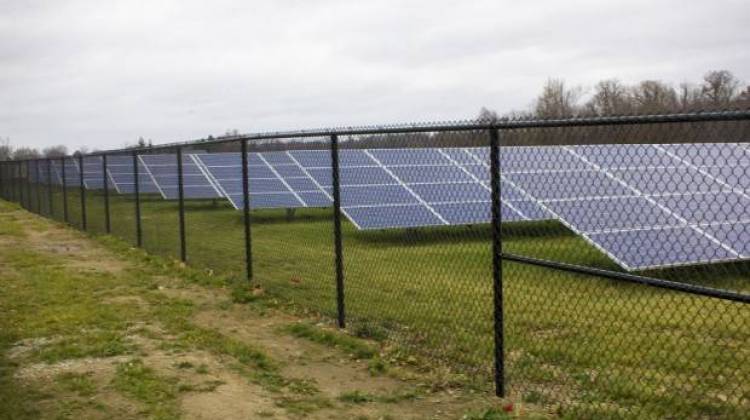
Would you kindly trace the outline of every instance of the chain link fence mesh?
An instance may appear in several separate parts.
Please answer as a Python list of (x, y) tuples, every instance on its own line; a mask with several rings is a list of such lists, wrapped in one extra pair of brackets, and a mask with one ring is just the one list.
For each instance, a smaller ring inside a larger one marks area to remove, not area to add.
[[(742, 418), (750, 409), (750, 307), (750, 246), (750, 125), (747, 120), (699, 120), (657, 124), (613, 119), (611, 124), (525, 122), (499, 129), (499, 172), (492, 173), (490, 129), (449, 127), (373, 131), (336, 135), (297, 134), (262, 140), (243, 138), (131, 151), (59, 159), (0, 164), (1, 196), (33, 211), (98, 234), (106, 233), (109, 219), (112, 234), (152, 252), (204, 269), (208, 276), (219, 275), (343, 327), (355, 335), (380, 341), (389, 360), (428, 368), (449, 382), (489, 389), (495, 377), (508, 398), (544, 408), (548, 413), (575, 418)], [(501, 203), (493, 220), (491, 201), (495, 179)], [(502, 307), (496, 307), (493, 279), (502, 280)], [(498, 349), (505, 365), (495, 365), (494, 350)], [(493, 266), (493, 256), (502, 256), (501, 264)]]

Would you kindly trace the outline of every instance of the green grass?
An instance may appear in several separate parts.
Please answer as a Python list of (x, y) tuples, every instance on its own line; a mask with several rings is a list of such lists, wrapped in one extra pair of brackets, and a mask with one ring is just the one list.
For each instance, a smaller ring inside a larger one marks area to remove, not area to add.
[[(507, 262), (503, 265), (507, 388), (520, 399), (534, 390), (534, 399), (559, 408), (560, 415), (630, 412), (645, 416), (655, 415), (735, 417), (747, 409), (750, 390), (740, 378), (750, 376), (750, 357), (744, 344), (750, 341), (750, 313), (745, 305)], [(393, 362), (416, 360), (448, 367), (466, 374), (466, 381), (487, 381), (491, 378), (493, 333), (490, 233), (486, 226), (377, 231), (359, 231), (346, 221), (343, 226), (347, 324), (352, 331), (388, 342)], [(300, 209), (291, 221), (282, 210), (254, 211), (252, 228), (254, 281), (263, 287), (266, 297), (292, 304), (294, 308), (332, 318), (336, 313), (331, 210)], [(198, 202), (187, 203), (187, 244), (189, 265), (205, 270), (208, 278), (228, 277), (240, 282), (244, 276), (244, 247), (241, 214), (224, 203)], [(616, 270), (617, 266), (589, 244), (555, 222), (504, 225), (504, 251), (525, 255)], [(144, 246), (149, 252), (174, 258), (178, 255), (177, 205), (154, 198), (143, 198)], [(647, 274), (677, 281), (750, 292), (750, 267), (745, 263), (654, 271)], [(134, 244), (133, 200), (113, 196), (112, 207), (114, 232)], [(101, 233), (102, 197), (88, 193), (89, 226)], [(238, 292), (236, 298), (251, 301), (255, 298)]]
[(75, 393), (79, 396), (84, 397), (89, 397), (95, 394), (96, 390), (96, 386), (90, 377), (92, 375), (70, 372), (64, 372), (56, 376), (55, 380), (64, 390)]
[(179, 393), (177, 381), (159, 376), (152, 368), (144, 365), (142, 361), (136, 359), (118, 365), (113, 383), (114, 387), (120, 392), (144, 404), (145, 409), (141, 414), (153, 419), (173, 419), (179, 417), (179, 407), (177, 399)]
[(371, 359), (377, 354), (377, 350), (370, 345), (364, 342), (341, 333), (328, 331), (306, 323), (297, 323), (285, 326), (282, 330), (297, 337), (305, 338), (312, 341), (329, 346), (338, 348), (358, 359)]

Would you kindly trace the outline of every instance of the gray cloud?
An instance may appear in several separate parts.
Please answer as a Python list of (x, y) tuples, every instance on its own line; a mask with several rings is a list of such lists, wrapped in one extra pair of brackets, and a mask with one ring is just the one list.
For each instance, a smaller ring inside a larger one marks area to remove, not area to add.
[(706, 70), (727, 68), (746, 81), (750, 75), (749, 31), (750, 13), (744, 1), (685, 2), (681, 1), (551, 1), (521, 2), (499, 1), (304, 1), (300, 0), (236, 1), (0, 1), (0, 136), (10, 136), (13, 143), (41, 147), (61, 143), (73, 148), (84, 145), (97, 148), (119, 147), (142, 136), (161, 142), (201, 137), (231, 129), (254, 131), (371, 123), (470, 118), (484, 105), (502, 111), (527, 107), (548, 77), (561, 77), (574, 84), (591, 85), (601, 78), (617, 77), (629, 82), (650, 78), (675, 83), (699, 79)]

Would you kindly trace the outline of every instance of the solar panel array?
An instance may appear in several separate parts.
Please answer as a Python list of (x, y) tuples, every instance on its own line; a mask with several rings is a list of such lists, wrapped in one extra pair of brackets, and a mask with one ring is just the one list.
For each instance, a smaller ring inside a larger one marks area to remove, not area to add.
[[(366, 150), (340, 150), (341, 211), (360, 229), (482, 223), (490, 220), (489, 162), (483, 161), (478, 150), (460, 149), (370, 149)], [(323, 207), (332, 205), (332, 173), (330, 152), (325, 150), (295, 150), (284, 152), (252, 153), (248, 156), (250, 201), (253, 208), (268, 208)], [(241, 156), (237, 153), (219, 153), (194, 155), (237, 209), (242, 207)], [(508, 185), (504, 185), (502, 214), (508, 221), (533, 220), (549, 218), (541, 208)]]
[[(629, 270), (750, 258), (750, 149), (741, 143), (711, 144), (617, 145), (503, 147), (500, 152), (502, 217), (503, 222), (557, 219)], [(347, 149), (339, 151), (342, 212), (360, 229), (376, 229), (487, 223), (490, 219), (490, 161), (488, 148), (426, 148), (418, 149)], [(294, 150), (248, 154), (250, 201), (252, 208), (328, 207), (332, 205), (332, 174), (330, 150)], [(185, 198), (226, 198), (238, 209), (243, 207), (241, 155), (237, 153), (204, 153), (184, 154), (183, 171)], [(175, 154), (139, 155), (139, 180), (141, 193), (157, 193), (168, 199), (178, 199), (177, 163)], [(134, 193), (133, 160), (129, 155), (108, 156), (108, 181), (120, 194)], [(83, 175), (86, 189), (103, 188), (102, 157), (85, 157)], [(77, 159), (65, 159), (67, 186), (79, 186), (79, 168)], [(62, 185), (62, 167), (60, 160), (52, 160), (52, 182)], [(46, 165), (40, 165), (40, 175), (46, 184)], [(36, 167), (31, 167), (31, 179), (36, 180)]]
[[(490, 220), (489, 160), (482, 160), (481, 149), (380, 149), (340, 150), (341, 207), (347, 217), (361, 229), (485, 223)], [(504, 185), (502, 193), (502, 214), (505, 221), (540, 220), (548, 217), (541, 208), (508, 185)], [(290, 151), (289, 153), (300, 165), (328, 194), (332, 194), (332, 180), (329, 153), (317, 151)]]

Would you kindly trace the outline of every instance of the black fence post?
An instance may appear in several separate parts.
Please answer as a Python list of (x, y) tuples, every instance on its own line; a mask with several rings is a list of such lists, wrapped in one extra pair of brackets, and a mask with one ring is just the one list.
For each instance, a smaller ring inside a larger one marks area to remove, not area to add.
[(86, 198), (86, 193), (84, 177), (84, 158), (83, 154), (78, 154), (79, 178), (79, 184), (81, 207), (81, 227), (83, 231), (87, 230)]
[(142, 236), (141, 213), (141, 209), (139, 191), (140, 193), (139, 180), (139, 172), (138, 155), (136, 151), (132, 151), (132, 159), (134, 179), (135, 210), (136, 234), (136, 243), (138, 247), (142, 247)]
[(22, 192), (21, 191), (21, 180), (20, 165), (18, 162), (14, 162), (13, 165), (14, 187), (14, 201), (20, 205), (21, 203)]
[(6, 190), (7, 192), (6, 186), (7, 188), (6, 166), (6, 162), (0, 162), (0, 195), (1, 195), (3, 199), (7, 199)]
[(52, 164), (52, 160), (48, 158), (46, 161), (47, 165), (47, 184), (48, 204), (48, 208), (50, 217), (54, 217), (54, 208), (53, 201), (54, 203), (53, 191)]
[(65, 223), (69, 223), (69, 213), (67, 195), (67, 182), (65, 164), (65, 160), (64, 156), (61, 160), (61, 177), (62, 183), (63, 203), (63, 207), (64, 219)]
[(17, 180), (18, 188), (17, 186), (18, 192), (18, 202), (21, 207), (24, 207), (25, 194), (24, 193), (23, 173), (22, 162), (18, 162), (16, 166), (17, 166)]
[(25, 170), (26, 192), (26, 206), (27, 210), (33, 212), (32, 199), (32, 193), (31, 170), (31, 161), (26, 159), (25, 164)]
[(184, 185), (183, 162), (183, 152), (182, 147), (177, 147), (176, 157), (177, 159), (178, 183), (179, 216), (180, 253), (180, 258), (183, 263), (187, 261), (186, 239), (185, 220)]
[(16, 183), (15, 189), (16, 201), (22, 208), (23, 204), (23, 189), (22, 176), (21, 163), (17, 161), (14, 166), (15, 178), (15, 185)]
[(338, 324), (338, 328), (345, 328), (345, 306), (343, 256), (340, 209), (340, 175), (339, 164), (338, 141), (338, 136), (334, 133), (331, 137), (332, 184), (333, 188), (334, 214), (333, 213), (334, 229), (335, 263), (336, 275), (336, 290), (337, 302)]
[(40, 160), (38, 159), (34, 161), (34, 166), (36, 186), (35, 191), (37, 212), (41, 215), (43, 213), (42, 211), (41, 184), (42, 186), (41, 177), (39, 166), (40, 168)]
[(102, 157), (102, 176), (104, 199), (104, 203), (105, 231), (107, 234), (111, 234), (111, 224), (109, 192), (108, 177), (108, 160), (106, 152)]
[(494, 373), (495, 389), (497, 397), (503, 397), (505, 393), (504, 376), (504, 333), (502, 265), (502, 246), (501, 225), (502, 221), (501, 202), (501, 177), (499, 141), (499, 134), (498, 129), (489, 129), (490, 143), (490, 164), (491, 194), (492, 242), (493, 286), (494, 342), (495, 346), (494, 353), (495, 362)]
[(243, 206), (244, 228), (245, 246), (246, 274), (248, 282), (252, 281), (253, 275), (251, 228), (250, 206), (249, 183), (249, 177), (247, 140), (241, 140), (241, 147), (242, 176), (243, 198)]

